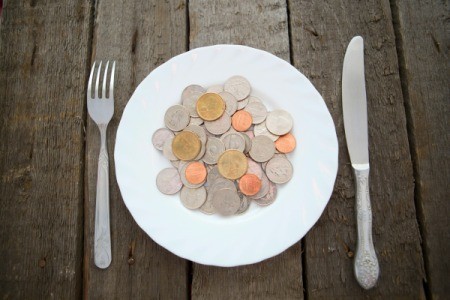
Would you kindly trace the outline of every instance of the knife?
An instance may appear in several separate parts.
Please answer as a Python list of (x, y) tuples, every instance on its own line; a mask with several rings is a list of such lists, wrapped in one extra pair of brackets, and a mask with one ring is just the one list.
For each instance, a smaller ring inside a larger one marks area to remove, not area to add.
[(344, 59), (342, 81), (342, 95), (344, 126), (347, 145), (352, 167), (355, 175), (356, 195), (357, 243), (356, 253), (354, 263), (354, 270), (355, 276), (359, 284), (365, 289), (370, 289), (375, 285), (379, 276), (379, 266), (372, 239), (372, 215), (369, 192), (369, 170), (368, 135), (367, 106), (364, 71), (364, 46), (362, 37), (356, 36), (349, 43)]

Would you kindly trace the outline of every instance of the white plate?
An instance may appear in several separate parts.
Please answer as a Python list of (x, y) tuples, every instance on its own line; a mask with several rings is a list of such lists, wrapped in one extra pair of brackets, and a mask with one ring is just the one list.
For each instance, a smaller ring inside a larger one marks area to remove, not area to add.
[[(138, 224), (154, 241), (180, 257), (202, 264), (221, 266), (234, 266), (255, 263), (278, 254), (300, 240), (320, 217), (332, 193), (338, 167), (338, 145), (334, 125), (323, 99), (307, 78), (285, 61), (267, 52), (244, 46), (230, 45), (218, 45), (197, 49), (178, 55), (151, 72), (136, 89), (125, 109), (118, 129), (115, 148), (115, 162), (117, 179), (124, 202)], [(156, 176), (161, 169), (172, 165), (161, 153), (153, 148), (151, 138), (154, 131), (164, 126), (163, 117), (168, 107), (180, 102), (180, 96), (183, 89), (190, 84), (198, 84), (206, 87), (217, 84), (222, 84), (232, 75), (241, 75), (248, 79), (253, 89), (252, 94), (263, 100), (269, 110), (281, 108), (290, 112), (295, 120), (293, 132), (297, 140), (297, 149), (288, 156), (294, 167), (294, 175), (291, 181), (279, 187), (276, 201), (268, 207), (260, 207), (253, 203), (249, 210), (242, 215), (229, 217), (212, 216), (186, 209), (179, 200), (179, 194), (168, 196), (159, 192), (156, 186)]]

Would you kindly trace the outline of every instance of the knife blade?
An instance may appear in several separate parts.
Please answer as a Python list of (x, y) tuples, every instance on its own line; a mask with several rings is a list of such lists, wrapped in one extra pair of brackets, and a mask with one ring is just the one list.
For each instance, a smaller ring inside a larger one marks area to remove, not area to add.
[(342, 96), (344, 127), (348, 150), (355, 177), (355, 183), (356, 189), (355, 193), (356, 207), (357, 231), (358, 234), (356, 252), (354, 263), (354, 270), (355, 276), (359, 284), (365, 289), (369, 289), (376, 285), (379, 275), (379, 266), (372, 239), (372, 213), (369, 192), (369, 173), (370, 167), (369, 162), (368, 139), (367, 104), (365, 83), (364, 56), (364, 45), (362, 37), (356, 36), (350, 41), (344, 58), (342, 80)]

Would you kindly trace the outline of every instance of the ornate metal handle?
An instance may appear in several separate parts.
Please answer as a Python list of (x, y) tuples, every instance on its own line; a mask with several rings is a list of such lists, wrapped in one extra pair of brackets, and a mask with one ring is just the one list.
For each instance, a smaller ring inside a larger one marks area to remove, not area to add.
[(95, 226), (94, 251), (94, 261), (96, 266), (103, 269), (108, 267), (111, 262), (111, 248), (110, 227), (109, 204), (109, 168), (108, 155), (106, 145), (106, 131), (107, 125), (99, 125), (101, 137), (101, 145), (98, 163), (98, 173), (97, 180), (96, 201)]
[(356, 207), (357, 227), (358, 237), (356, 253), (354, 264), (354, 270), (357, 281), (364, 289), (370, 289), (376, 284), (379, 274), (379, 266), (372, 239), (372, 213), (369, 192), (369, 167), (363, 169), (354, 169), (356, 185)]

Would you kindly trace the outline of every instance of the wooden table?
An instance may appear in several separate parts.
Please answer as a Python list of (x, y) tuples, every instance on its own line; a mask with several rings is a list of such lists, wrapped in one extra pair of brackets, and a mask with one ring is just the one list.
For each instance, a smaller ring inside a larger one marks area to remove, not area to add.
[[(153, 0), (90, 0), (30, 1), (5, 0), (1, 18), (0, 35), (0, 294), (3, 299), (68, 299), (84, 297), (94, 299), (247, 299), (343, 299), (448, 298), (450, 293), (450, 206), (449, 61), (449, 8), (445, 1), (402, 1), (398, 0), (356, 1), (263, 0), (259, 1)], [(112, 250), (113, 262), (107, 270), (99, 270), (93, 263), (93, 238), (97, 160), (99, 145), (99, 131), (86, 112), (86, 90), (88, 74), (94, 59), (114, 59), (118, 61), (115, 95), (116, 110), (108, 131), (110, 160), (112, 166), (116, 130), (124, 108), (136, 87), (149, 72), (175, 55), (197, 47), (219, 43), (243, 44), (266, 50), (291, 63), (309, 78), (323, 96), (335, 122), (339, 143), (339, 170), (332, 197), (321, 218), (305, 238), (280, 255), (258, 264), (232, 268), (222, 268), (199, 265), (175, 256), (155, 243), (138, 227), (123, 203), (115, 178), (114, 168), (110, 169)], [(361, 289), (354, 279), (352, 268), (355, 245), (354, 186), (344, 135), (341, 99), (341, 71), (346, 45), (355, 34), (365, 37), (365, 51), (371, 163), (371, 193), (374, 217), (374, 238), (381, 269), (379, 284), (369, 292)]]

